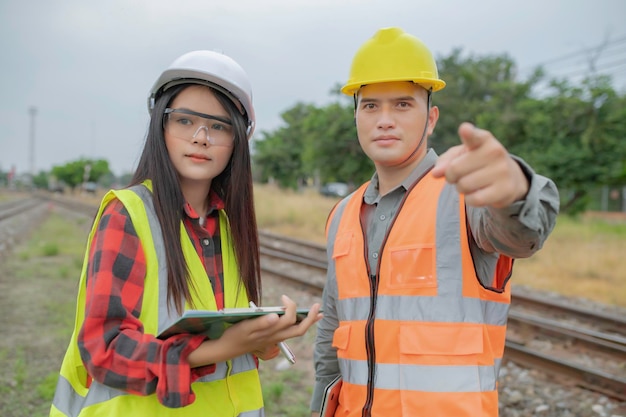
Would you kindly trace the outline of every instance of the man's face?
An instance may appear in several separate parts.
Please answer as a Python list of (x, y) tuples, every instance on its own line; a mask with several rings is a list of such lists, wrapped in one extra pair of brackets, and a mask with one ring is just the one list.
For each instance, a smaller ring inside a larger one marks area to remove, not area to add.
[(416, 149), (423, 135), (427, 119), (429, 119), (426, 135), (431, 135), (438, 117), (438, 109), (434, 107), (428, 110), (428, 92), (420, 86), (409, 81), (372, 84), (364, 86), (359, 90), (355, 115), (358, 138), (362, 149), (375, 164), (377, 168), (392, 167), (403, 167), (418, 162), (425, 156), (428, 141), (424, 140), (416, 152)]

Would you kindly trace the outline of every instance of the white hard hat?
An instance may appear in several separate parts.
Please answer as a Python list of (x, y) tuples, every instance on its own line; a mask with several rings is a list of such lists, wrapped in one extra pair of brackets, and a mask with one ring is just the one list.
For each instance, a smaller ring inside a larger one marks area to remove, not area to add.
[(246, 73), (240, 65), (230, 57), (218, 52), (206, 50), (197, 50), (185, 54), (176, 59), (160, 76), (152, 87), (148, 99), (148, 109), (151, 111), (158, 96), (164, 91), (173, 86), (187, 83), (208, 85), (222, 92), (229, 97), (242, 112), (247, 119), (247, 130), (248, 138), (252, 135), (255, 125), (255, 114), (252, 101), (252, 91), (250, 82)]

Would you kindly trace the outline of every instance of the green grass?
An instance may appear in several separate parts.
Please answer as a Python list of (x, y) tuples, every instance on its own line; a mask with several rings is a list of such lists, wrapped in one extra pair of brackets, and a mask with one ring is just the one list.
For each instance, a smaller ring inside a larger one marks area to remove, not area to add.
[(81, 259), (87, 232), (86, 223), (66, 218), (58, 213), (52, 212), (48, 219), (33, 231), (29, 239), (17, 245), (14, 249), (18, 256), (8, 257), (0, 267), (2, 274), (0, 278), (0, 314), (3, 318), (3, 333), (6, 337), (0, 338), (0, 415), (15, 417), (42, 417), (48, 415), (60, 366), (73, 326), (77, 284), (80, 272), (76, 259)]
[[(279, 372), (272, 372), (268, 369), (264, 370), (265, 366), (260, 366), (260, 375), (262, 383), (262, 389), (265, 406), (265, 412), (267, 416), (284, 417), (293, 417), (310, 416), (310, 411), (308, 407), (312, 393), (310, 389), (293, 389), (303, 384), (310, 385), (312, 381), (308, 381), (309, 376), (303, 371), (290, 369)], [(266, 363), (268, 367), (273, 366), (274, 361)]]
[(59, 247), (56, 243), (52, 243), (48, 242), (42, 245), (41, 250), (41, 255), (50, 257), (58, 255), (60, 251)]

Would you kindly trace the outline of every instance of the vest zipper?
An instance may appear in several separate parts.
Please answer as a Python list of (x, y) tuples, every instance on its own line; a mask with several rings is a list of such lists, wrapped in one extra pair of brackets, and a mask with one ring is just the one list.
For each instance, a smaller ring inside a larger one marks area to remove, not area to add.
[(410, 193), (420, 181), (432, 168), (432, 166), (422, 174), (407, 190), (401, 201), (395, 214), (385, 234), (379, 250), (379, 255), (376, 268), (376, 274), (371, 274), (368, 258), (369, 249), (367, 235), (363, 222), (363, 218), (360, 215), (360, 222), (364, 245), (364, 259), (369, 280), (370, 286), (370, 309), (365, 330), (365, 341), (368, 369), (368, 375), (366, 400), (362, 410), (362, 417), (371, 417), (371, 413), (374, 399), (374, 389), (376, 374), (376, 358), (374, 332), (374, 328), (381, 262), (385, 246), (394, 224)]
[(375, 385), (376, 357), (374, 338), (374, 328), (376, 307), (378, 287), (378, 276), (369, 274), (370, 288), (370, 310), (367, 321), (365, 331), (365, 343), (368, 367), (368, 376), (366, 400), (362, 412), (362, 417), (367, 417), (371, 416), (371, 409), (373, 405), (374, 385)]

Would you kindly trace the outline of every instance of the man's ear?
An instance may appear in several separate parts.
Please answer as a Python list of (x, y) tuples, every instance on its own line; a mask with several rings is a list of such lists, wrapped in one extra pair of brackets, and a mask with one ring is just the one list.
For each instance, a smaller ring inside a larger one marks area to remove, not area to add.
[(433, 106), (429, 109), (428, 114), (428, 135), (432, 134), (436, 126), (439, 116), (439, 110), (437, 106)]

